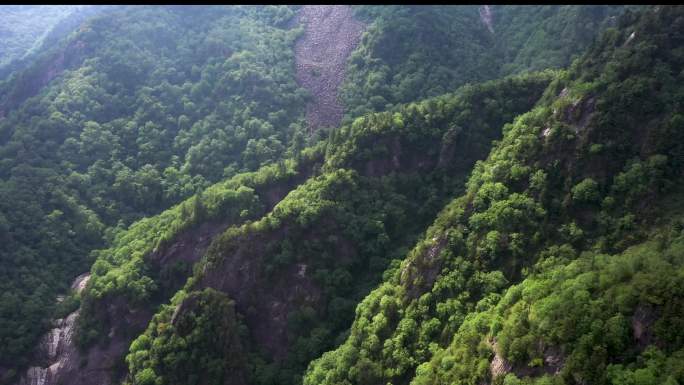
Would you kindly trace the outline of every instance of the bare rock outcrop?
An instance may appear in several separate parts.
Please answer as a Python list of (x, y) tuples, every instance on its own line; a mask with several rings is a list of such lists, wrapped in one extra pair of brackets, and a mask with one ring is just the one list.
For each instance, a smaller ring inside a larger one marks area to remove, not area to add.
[[(80, 362), (80, 357), (73, 340), (75, 324), (80, 312), (77, 310), (63, 319), (58, 319), (53, 322), (53, 327), (40, 341), (36, 354), (38, 358), (39, 365), (29, 367), (26, 372), (20, 379), (18, 385), (47, 385), (59, 383), (59, 374), (66, 370), (77, 368)], [(90, 273), (84, 273), (76, 278), (71, 287), (76, 293), (80, 293), (87, 283), (90, 277)]]
[(39, 62), (36, 66), (31, 68), (10, 85), (10, 87), (6, 95), (0, 99), (0, 118), (4, 117), (12, 110), (18, 107), (27, 99), (39, 93), (41, 89), (47, 85), (54, 79), (61, 75), (64, 71), (78, 67), (92, 51), (93, 48), (89, 46), (82, 40), (76, 40), (69, 43), (63, 50), (54, 53), (48, 58)]
[(504, 376), (511, 371), (513, 367), (511, 363), (501, 356), (499, 353), (495, 351), (495, 355), (490, 364), (490, 372), (492, 379), (493, 379), (499, 376)]
[(656, 343), (655, 335), (653, 327), (658, 318), (657, 310), (652, 306), (645, 304), (639, 304), (636, 308), (634, 314), (631, 319), (631, 322), (634, 342), (635, 340), (639, 351), (643, 351), (649, 345)]
[(307, 120), (310, 133), (318, 128), (326, 126), (337, 126), (341, 120), (343, 113), (343, 107), (337, 99), (338, 89), (344, 78), (347, 59), (358, 43), (365, 24), (353, 19), (351, 7), (347, 5), (306, 5), (301, 8), (297, 17), (297, 21), (304, 25), (305, 31), (303, 35), (296, 43), (295, 47), (296, 69), (296, 78), (300, 85), (312, 93), (313, 99), (307, 107)]
[[(17, 385), (56, 385), (60, 384), (83, 385), (109, 385), (116, 382), (118, 373), (132, 337), (144, 329), (153, 315), (152, 309), (131, 309), (123, 298), (117, 298), (102, 305), (102, 311), (111, 325), (107, 344), (93, 346), (86, 352), (80, 352), (74, 341), (75, 324), (79, 316), (78, 310), (65, 318), (54, 321), (54, 328), (43, 337), (35, 353), (36, 364), (28, 369)], [(182, 234), (166, 247), (151, 254), (150, 260), (160, 266), (178, 261), (195, 262), (201, 257), (213, 237), (227, 227), (227, 224), (206, 224)], [(73, 291), (82, 292), (91, 276), (88, 272), (77, 277), (71, 286)]]
[[(426, 248), (417, 258), (408, 260), (401, 273), (401, 282), (407, 289), (407, 298), (417, 299), (427, 289), (432, 287), (443, 265), (443, 260), (440, 256), (441, 252), (447, 245), (447, 238), (442, 235), (433, 238), (431, 245)], [(417, 276), (421, 279), (416, 282)]]
[[(132, 307), (122, 296), (97, 302), (97, 314), (110, 325), (106, 343), (92, 346), (85, 352), (79, 351), (74, 340), (75, 327), (80, 311), (70, 314), (67, 318), (54, 321), (55, 327), (43, 337), (40, 344), (36, 347), (32, 366), (22, 375), (17, 385), (108, 385), (119, 382), (126, 376), (124, 358), (132, 340), (146, 328), (154, 313), (154, 306), (139, 308)], [(233, 223), (213, 221), (204, 223), (181, 232), (171, 241), (154, 250), (146, 258), (153, 268), (161, 270), (164, 266), (172, 265), (178, 262), (184, 262), (191, 265), (199, 260), (214, 239)], [(264, 205), (264, 210), (269, 211), (296, 186), (306, 180), (313, 171), (313, 165), (304, 164), (298, 175), (285, 181), (256, 187), (255, 191)], [(72, 290), (79, 292), (85, 288), (90, 278), (89, 272), (76, 277), (71, 286)], [(184, 279), (167, 284), (174, 293), (174, 286), (183, 285)], [(290, 283), (282, 282), (278, 289), (284, 292)], [(306, 269), (299, 279), (307, 280)], [(268, 335), (270, 331), (264, 329), (263, 334)], [(302, 272), (301, 267), (297, 267), (297, 272)]]
[[(293, 264), (270, 275), (263, 269), (268, 252), (264, 246), (277, 239), (283, 239), (288, 229), (280, 229), (273, 233), (246, 235), (236, 242), (236, 246), (222, 252), (221, 258), (210, 266), (205, 266), (204, 274), (196, 289), (209, 287), (225, 293), (236, 302), (236, 310), (245, 315), (245, 321), (254, 336), (255, 342), (275, 359), (280, 360), (286, 357), (290, 344), (288, 337), (288, 314), (306, 305), (316, 309), (322, 307), (322, 291), (315, 283), (308, 270), (308, 265), (304, 263)], [(352, 247), (341, 240), (340, 245), (340, 254), (353, 253)], [(312, 238), (321, 235), (312, 233)], [(268, 286), (263, 284), (269, 282)]]
[(85, 288), (90, 279), (90, 274), (91, 273), (87, 272), (76, 277), (73, 282), (71, 286), (71, 290), (75, 291), (77, 293), (81, 293)]
[(509, 373), (513, 373), (519, 378), (529, 377), (534, 378), (546, 375), (558, 375), (560, 372), (565, 362), (565, 356), (560, 348), (553, 346), (549, 346), (543, 349), (543, 365), (531, 367), (521, 363), (514, 364), (503, 357), (500, 353), (495, 338), (488, 342), (494, 352), (494, 356), (490, 363), (490, 374), (492, 382), (498, 377), (504, 376)]
[(486, 26), (490, 33), (494, 34), (493, 23), (493, 16), (491, 8), (487, 5), (483, 5), (479, 7), (479, 14), (481, 22)]

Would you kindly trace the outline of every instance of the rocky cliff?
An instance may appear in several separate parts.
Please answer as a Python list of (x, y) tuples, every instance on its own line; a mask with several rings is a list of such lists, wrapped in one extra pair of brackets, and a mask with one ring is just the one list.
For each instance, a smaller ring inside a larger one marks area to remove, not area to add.
[[(66, 371), (77, 369), (80, 361), (80, 355), (73, 342), (74, 329), (75, 323), (79, 315), (79, 311), (77, 310), (64, 318), (53, 321), (53, 329), (42, 338), (39, 345), (36, 350), (36, 360), (39, 364), (35, 366), (29, 367), (19, 381), (18, 385), (40, 385), (55, 384), (59, 383), (60, 374)], [(70, 287), (76, 294), (80, 294), (87, 284), (90, 277), (90, 273), (84, 273), (76, 278)], [(63, 298), (58, 297), (58, 301)]]

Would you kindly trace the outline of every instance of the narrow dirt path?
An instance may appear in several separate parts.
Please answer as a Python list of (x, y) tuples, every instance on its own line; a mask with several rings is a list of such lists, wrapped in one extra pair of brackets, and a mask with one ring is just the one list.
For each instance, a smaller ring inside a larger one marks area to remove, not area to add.
[(344, 79), (347, 60), (349, 56), (358, 43), (365, 25), (353, 18), (351, 7), (347, 5), (306, 5), (301, 8), (297, 17), (297, 21), (305, 26), (305, 32), (296, 43), (295, 47), (296, 63), (296, 77), (300, 85), (311, 92), (314, 100), (307, 105), (307, 122), (310, 133), (321, 127), (338, 125), (343, 115), (343, 107), (337, 99), (337, 90)]

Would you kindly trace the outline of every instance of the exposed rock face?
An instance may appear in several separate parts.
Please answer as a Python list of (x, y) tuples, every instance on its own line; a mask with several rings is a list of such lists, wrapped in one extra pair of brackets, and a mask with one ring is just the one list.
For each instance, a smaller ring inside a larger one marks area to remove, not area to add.
[(512, 371), (512, 365), (497, 352), (495, 352), (495, 355), (490, 364), (490, 372), (492, 379), (493, 379), (499, 376), (505, 375)]
[[(154, 314), (153, 308), (139, 309), (131, 308), (124, 298), (116, 298), (107, 302), (101, 303), (101, 311), (110, 325), (107, 344), (93, 346), (84, 354), (80, 353), (70, 339), (67, 344), (69, 353), (66, 357), (63, 364), (59, 366), (51, 366), (47, 381), (43, 385), (69, 384), (74, 385), (108, 385), (120, 382), (125, 373), (124, 359), (132, 339), (143, 331)], [(193, 263), (199, 260), (215, 235), (227, 227), (227, 224), (207, 224), (190, 230), (179, 235), (174, 242), (163, 248), (152, 253), (149, 258), (152, 263), (161, 266), (179, 261)], [(78, 278), (72, 287), (85, 287), (86, 278), (79, 281)], [(183, 281), (174, 283), (182, 286)]]
[(480, 20), (481, 20), (483, 24), (487, 27), (490, 32), (490, 33), (494, 33), (493, 24), (493, 15), (491, 9), (488, 5), (482, 5), (479, 9)]
[(211, 223), (207, 222), (196, 228), (181, 234), (176, 241), (166, 247), (154, 250), (149, 259), (161, 265), (165, 265), (170, 264), (176, 261), (183, 261), (193, 263), (198, 261), (201, 257), (213, 238), (227, 228), (228, 224), (222, 223)]
[[(387, 150), (385, 154), (374, 156), (370, 159), (366, 159), (355, 161), (351, 164), (351, 168), (358, 170), (361, 175), (368, 177), (381, 177), (394, 172), (410, 173), (415, 172), (429, 172), (437, 166), (440, 159), (437, 154), (428, 154), (424, 152), (417, 151), (413, 148), (407, 147), (398, 136), (390, 136), (392, 137), (373, 138), (375, 148), (384, 148)], [(445, 167), (453, 159), (455, 147), (453, 146), (443, 154), (442, 165)]]
[[(276, 233), (252, 235), (240, 240), (236, 248), (226, 251), (219, 262), (205, 270), (198, 288), (210, 287), (225, 293), (236, 302), (236, 309), (245, 316), (245, 320), (259, 346), (267, 351), (276, 360), (284, 359), (290, 346), (287, 333), (287, 318), (290, 312), (307, 305), (315, 309), (321, 307), (321, 290), (316, 286), (307, 270), (307, 264), (294, 264), (270, 276), (263, 269), (267, 252), (263, 246), (275, 239), (282, 238), (286, 229)], [(351, 246), (340, 241), (341, 254), (352, 253)], [(268, 286), (263, 284), (269, 282)]]
[(30, 385), (45, 385), (47, 378), (47, 373), (48, 369), (37, 367), (30, 367), (27, 372), (27, 376), (30, 381), (25, 384)]
[(87, 272), (82, 274), (75, 278), (75, 279), (71, 286), (71, 289), (78, 293), (81, 293), (82, 291), (86, 286), (90, 279), (90, 274), (91, 273)]
[[(585, 130), (588, 126), (595, 111), (596, 98), (592, 96), (586, 96), (573, 101), (568, 107), (560, 111), (554, 107), (553, 114), (571, 125), (575, 133), (577, 134)], [(569, 93), (567, 87), (562, 89), (558, 96), (558, 99), (567, 98)], [(547, 137), (551, 130), (544, 130), (543, 136)]]
[[(28, 369), (16, 385), (108, 385), (120, 382), (126, 374), (124, 359), (131, 341), (145, 329), (153, 315), (154, 306), (142, 309), (132, 308), (123, 297), (100, 302), (98, 311), (110, 325), (106, 344), (93, 346), (85, 353), (79, 352), (73, 340), (74, 328), (79, 315), (79, 310), (73, 313), (63, 320), (56, 320), (54, 329), (48, 332), (36, 349), (34, 366)], [(147, 258), (152, 265), (160, 269), (164, 266), (180, 261), (192, 264), (200, 259), (215, 237), (228, 227), (231, 223), (221, 222), (208, 222), (178, 234), (173, 241), (153, 251)], [(289, 180), (254, 188), (264, 205), (264, 210), (269, 211), (297, 185), (306, 180), (313, 171), (313, 165), (304, 164), (298, 175)], [(72, 290), (79, 292), (85, 288), (91, 275), (86, 273), (77, 277), (71, 285)], [(282, 282), (278, 289), (285, 292), (289, 282)], [(263, 335), (269, 335), (269, 330), (263, 330)], [(172, 285), (183, 285), (183, 280)]]
[(92, 50), (86, 43), (80, 40), (70, 42), (64, 50), (55, 53), (48, 59), (40, 62), (35, 68), (31, 68), (27, 73), (12, 84), (10, 90), (4, 98), (0, 99), (0, 118), (4, 116), (20, 105), (27, 99), (39, 93), (41, 89), (66, 70), (78, 67)]
[(646, 304), (639, 304), (635, 310), (635, 312), (631, 320), (633, 335), (634, 340), (635, 340), (640, 351), (643, 351), (647, 346), (656, 342), (653, 327), (658, 318), (655, 308)]
[[(90, 348), (85, 355), (79, 351), (73, 340), (75, 324), (79, 315), (79, 311), (72, 313), (65, 320), (60, 319), (55, 321), (55, 327), (41, 341), (36, 353), (38, 366), (30, 367), (17, 385), (56, 385), (60, 384), (81, 385), (108, 385), (116, 382), (125, 355), (128, 349), (131, 338), (143, 331), (153, 315), (152, 309), (132, 310), (123, 298), (118, 298), (103, 305), (102, 311), (106, 313), (111, 326), (108, 336), (109, 343), (103, 346), (99, 345)], [(153, 262), (163, 265), (179, 261), (196, 262), (203, 254), (213, 237), (227, 227), (227, 224), (206, 224), (180, 235), (175, 241), (162, 250), (155, 251), (150, 257)], [(82, 292), (91, 276), (88, 272), (77, 277), (70, 288), (77, 292)]]
[(559, 348), (551, 346), (543, 349), (543, 365), (532, 367), (520, 363), (514, 364), (504, 358), (500, 353), (495, 339), (488, 342), (495, 354), (490, 363), (490, 374), (492, 383), (496, 377), (504, 376), (509, 373), (515, 374), (518, 378), (529, 377), (534, 378), (546, 375), (558, 375), (560, 372), (565, 362), (565, 356)]
[(575, 101), (565, 112), (564, 120), (571, 123), (576, 134), (586, 129), (595, 110), (595, 105), (596, 101), (594, 97), (588, 97)]
[(379, 141), (378, 145), (380, 146), (384, 145), (389, 149), (390, 153), (387, 157), (372, 159), (365, 164), (363, 176), (377, 177), (388, 174), (392, 171), (396, 171), (400, 169), (400, 157), (402, 148), (401, 143), (398, 137)]
[[(64, 319), (57, 319), (53, 323), (54, 328), (42, 338), (36, 353), (40, 365), (31, 367), (26, 372), (19, 381), (18, 385), (48, 385), (60, 383), (60, 373), (73, 369), (77, 369), (80, 362), (80, 356), (73, 342), (74, 327), (80, 311), (75, 311)], [(90, 277), (90, 273), (84, 273), (76, 278), (71, 287), (75, 292), (80, 293), (87, 283)]]
[(632, 32), (628, 38), (623, 45), (623, 47), (629, 45), (631, 42), (635, 37), (636, 36), (635, 32)]
[[(417, 299), (425, 290), (433, 285), (442, 267), (442, 259), (438, 257), (447, 244), (447, 237), (436, 237), (432, 239), (432, 243), (419, 257), (408, 262), (402, 271), (401, 276), (401, 283), (407, 287), (407, 298)], [(420, 275), (423, 279), (421, 283), (416, 286), (415, 281), (416, 275)]]
[(352, 17), (351, 7), (346, 5), (308, 5), (302, 7), (297, 17), (297, 21), (305, 26), (305, 33), (297, 42), (295, 46), (296, 64), (296, 76), (299, 83), (313, 95), (313, 100), (307, 107), (307, 120), (310, 132), (324, 126), (338, 126), (343, 114), (343, 108), (337, 99), (337, 91), (344, 78), (346, 64), (349, 56), (359, 41), (364, 25)]

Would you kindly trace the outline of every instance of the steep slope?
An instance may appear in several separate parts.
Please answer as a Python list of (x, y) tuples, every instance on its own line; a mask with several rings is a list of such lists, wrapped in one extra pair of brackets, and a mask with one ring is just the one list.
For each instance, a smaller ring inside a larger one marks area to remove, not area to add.
[[(11, 31), (13, 35), (17, 33), (24, 39), (31, 37), (31, 33), (19, 32), (24, 28), (31, 28), (33, 34), (41, 30), (41, 35), (32, 41), (30, 48), (20, 55), (13, 55), (5, 58), (0, 66), (0, 81), (6, 81), (8, 77), (31, 65), (34, 61), (48, 52), (59, 49), (61, 41), (69, 34), (77, 29), (87, 19), (101, 13), (108, 12), (117, 8), (116, 6), (21, 6), (19, 12), (14, 16), (18, 16), (16, 22), (22, 27), (15, 29), (15, 24), (5, 18), (5, 28)], [(60, 15), (53, 20), (44, 20), (44, 16), (58, 16), (55, 13)], [(14, 6), (7, 6), (13, 9)], [(4, 11), (0, 10), (0, 15)], [(21, 51), (26, 50), (22, 47)]]
[(141, 217), (156, 214), (220, 180), (270, 164), (283, 157), (290, 144), (299, 151), (303, 145), (305, 91), (296, 85), (293, 44), (301, 30), (284, 27), (294, 14), (288, 7), (134, 7), (113, 10), (105, 16), (92, 18), (58, 44), (0, 85), (0, 105), (6, 116), (0, 120), (0, 255), (2, 259), (0, 309), (0, 367), (27, 364), (27, 354), (48, 327), (56, 296), (67, 291), (70, 280), (87, 270), (95, 258), (89, 251), (103, 247), (119, 231)]
[(46, 373), (44, 385), (65, 383), (76, 384), (100, 384), (117, 383), (117, 379), (122, 376), (122, 359), (132, 338), (143, 330), (152, 317), (154, 307), (169, 298), (183, 283), (192, 270), (193, 263), (201, 257), (213, 238), (231, 224), (243, 222), (267, 212), (293, 188), (311, 173), (312, 163), (321, 158), (315, 152), (307, 151), (296, 164), (265, 167), (254, 173), (243, 174), (214, 186), (155, 217), (136, 222), (128, 231), (120, 233), (109, 249), (95, 251), (98, 258), (93, 267), (86, 291), (80, 301), (80, 308), (67, 317), (75, 329), (74, 337), (58, 342), (68, 354), (60, 356), (60, 366), (41, 366), (42, 347), (37, 348), (32, 365), (24, 374), (25, 382), (30, 383), (41, 371)]
[(359, 45), (350, 58), (348, 76), (341, 88), (341, 98), (346, 109), (345, 122), (371, 111), (382, 111), (393, 105), (442, 94), (469, 82), (479, 82), (525, 71), (565, 67), (589, 46), (596, 36), (624, 11), (625, 6), (528, 6), (418, 6), (356, 6), (355, 15), (368, 25)]
[[(296, 60), (296, 43), (314, 40), (298, 39), (306, 29), (293, 26), (293, 7), (113, 7), (105, 17), (95, 17), (80, 26), (72, 35), (37, 55), (35, 60), (0, 85), (0, 205), (0, 253), (5, 262), (0, 287), (7, 295), (0, 298), (0, 309), (8, 315), (0, 320), (0, 364), (26, 364), (26, 354), (48, 326), (56, 295), (67, 290), (70, 280), (87, 269), (94, 258), (89, 252), (112, 241), (116, 233), (141, 217), (156, 214), (208, 186), (240, 172), (251, 171), (297, 153), (305, 146), (307, 92), (297, 85)], [(435, 41), (430, 38), (454, 23), (478, 41), (477, 13), (469, 8), (467, 22), (451, 23), (462, 11), (457, 8), (426, 8), (422, 14), (411, 9), (405, 18), (406, 34), (376, 25), (355, 52), (385, 59), (390, 45), (376, 44), (379, 37), (410, 41), (418, 36), (421, 41), (458, 46), (461, 40), (455, 30)], [(424, 73), (433, 73), (433, 54), (448, 53), (452, 50), (434, 50), (421, 57), (412, 54), (411, 65)], [(344, 11), (339, 24), (330, 23), (327, 31), (336, 36), (358, 31), (358, 25)], [(492, 56), (486, 48), (460, 51), (471, 63)], [(351, 80), (371, 74), (352, 57), (347, 76)], [(443, 83), (439, 92), (454, 90), (458, 84), (432, 79), (424, 84)], [(436, 92), (407, 92), (404, 102)], [(398, 65), (405, 59), (398, 50), (392, 62)], [(462, 62), (450, 55), (435, 62)], [(335, 56), (335, 69), (339, 69), (345, 55)], [(366, 102), (376, 95), (374, 90), (365, 90)], [(299, 54), (322, 54), (314, 49)], [(352, 37), (343, 46), (351, 50)], [(437, 13), (437, 23), (428, 22)], [(419, 29), (409, 29), (417, 21)]]
[(71, 14), (79, 11), (79, 6), (32, 6), (2, 5), (0, 9), (0, 69), (14, 60), (24, 57), (32, 48), (39, 46), (43, 37), (49, 32), (52, 27)]
[[(265, 168), (254, 174), (245, 174), (215, 186), (158, 217), (142, 221), (117, 238), (113, 247), (99, 252), (88, 289), (83, 298), (80, 317), (71, 315), (79, 326), (75, 341), (66, 341), (67, 349), (74, 351), (74, 342), (88, 346), (87, 351), (72, 355), (58, 368), (49, 368), (47, 383), (110, 383), (119, 375), (120, 361), (129, 342), (149, 321), (154, 304), (162, 302), (176, 290), (214, 236), (229, 223), (239, 223), (269, 210), (289, 191), (321, 164), (316, 149), (304, 151), (297, 162)], [(388, 225), (405, 216), (397, 216), (400, 212), (419, 213), (423, 223), (427, 222), (444, 198), (461, 183), (460, 175), (467, 171), (474, 160), (486, 153), (490, 141), (499, 131), (496, 127), (530, 106), (548, 81), (549, 75), (515, 79), (486, 86), (466, 89), (462, 98), (446, 97), (409, 108), (403, 112), (410, 124), (397, 126), (397, 116), (379, 132), (376, 125), (391, 115), (357, 123), (353, 131), (344, 129), (350, 140), (334, 135), (340, 143), (331, 144), (327, 163), (332, 170), (348, 165), (358, 167), (361, 173), (377, 178), (381, 175), (403, 170), (410, 173), (386, 185), (362, 176), (352, 177), (360, 200), (357, 204), (350, 199), (335, 198), (336, 204), (347, 206), (342, 212), (356, 213), (331, 228), (324, 211), (318, 211), (310, 221), (321, 222), (320, 235), (337, 233), (348, 224), (366, 220), (369, 212)], [(356, 281), (358, 293), (348, 293), (353, 299), (339, 297), (333, 301), (338, 307), (333, 325), (348, 324), (352, 306), (366, 293), (386, 264), (388, 259), (401, 254), (396, 245), (389, 253), (381, 231), (371, 243), (356, 235), (347, 244), (352, 247), (365, 244), (365, 252), (378, 255), (370, 260), (371, 276)], [(356, 158), (354, 148), (369, 146), (382, 137), (393, 138), (396, 168), (367, 168), (365, 164), (381, 164), (387, 155), (379, 153), (366, 160)], [(415, 234), (419, 231), (414, 218), (402, 225), (398, 222), (387, 229), (393, 241), (402, 239), (406, 247), (414, 236), (405, 238), (407, 227)], [(460, 110), (479, 110), (489, 119), (467, 122), (468, 115), (456, 114)], [(428, 158), (417, 155), (436, 142), (442, 141), (442, 152), (432, 152)], [(295, 207), (312, 205), (315, 199), (293, 200)], [(396, 207), (391, 209), (377, 203), (391, 196)], [(263, 335), (272, 341), (283, 338), (270, 330)], [(428, 127), (419, 123), (430, 110), (432, 114)], [(420, 178), (413, 173), (437, 168), (426, 177)], [(309, 358), (319, 354), (325, 346), (318, 343)], [(34, 378), (39, 369), (33, 368), (26, 373), (27, 378)], [(429, 128), (422, 136), (413, 136), (419, 127)], [(298, 360), (300, 372), (310, 358)], [(364, 197), (378, 188), (387, 192)], [(384, 219), (383, 209), (397, 214)], [(422, 189), (410, 192), (414, 184), (425, 185)], [(413, 200), (432, 203), (420, 205), (408, 204)], [(363, 232), (376, 233), (375, 224)], [(279, 269), (285, 261), (272, 267)], [(306, 239), (320, 237), (309, 234)], [(260, 291), (255, 289), (253, 295), (258, 296)], [(290, 243), (302, 243), (293, 238)], [(91, 344), (98, 339), (103, 343)], [(289, 223), (288, 214), (283, 221)]]
[(350, 6), (344, 5), (331, 6), (313, 5), (305, 5), (298, 12), (297, 21), (304, 25), (305, 31), (296, 44), (295, 49), (298, 82), (313, 95), (313, 99), (307, 107), (307, 125), (310, 133), (322, 127), (338, 127), (343, 114), (343, 107), (338, 100), (338, 88), (344, 79), (347, 59), (358, 43), (364, 25), (353, 18)]
[[(77, 310), (53, 321), (51, 330), (41, 340), (36, 350), (35, 361), (39, 365), (29, 367), (19, 381), (19, 385), (49, 384), (57, 382), (56, 374), (69, 369), (73, 369), (79, 364), (77, 346), (73, 343), (76, 329), (76, 322), (80, 312)], [(71, 295), (65, 303), (65, 298), (58, 298), (59, 303), (65, 305), (65, 309), (70, 307), (69, 302), (78, 300), (91, 275), (86, 273), (76, 278), (71, 286)]]
[(495, 5), (490, 7), (490, 16), (491, 24), (496, 27), (495, 50), (499, 53), (502, 63), (499, 71), (503, 75), (524, 71), (566, 67), (592, 43), (602, 30), (617, 26), (617, 18), (621, 13), (639, 9), (639, 6), (606, 6), (602, 5), (568, 6), (547, 5), (543, 6), (507, 6)]
[(681, 331), (683, 262), (684, 240), (681, 232), (682, 202), (679, 202), (674, 220), (658, 228), (646, 241), (617, 254), (585, 253), (575, 260), (545, 261), (535, 267), (535, 273), (517, 285), (513, 285), (500, 295), (494, 295), (479, 303), (477, 311), (467, 316), (448, 348), (438, 351), (430, 362), (419, 367), (413, 384), (444, 384), (485, 380), (489, 383), (535, 384), (548, 383), (594, 383), (598, 384), (653, 383), (680, 383), (684, 377), (682, 370), (684, 355)]
[[(195, 367), (206, 360), (221, 360), (210, 352), (195, 357), (181, 357), (172, 353), (188, 343), (170, 323), (175, 316), (182, 314), (185, 295), (208, 287), (225, 293), (234, 300), (244, 327), (242, 347), (249, 353), (244, 371), (249, 384), (298, 383), (308, 362), (343, 339), (355, 305), (380, 279), (383, 271), (391, 260), (400, 256), (413, 242), (448, 196), (459, 190), (465, 173), (486, 152), (492, 139), (497, 137), (501, 125), (518, 112), (532, 106), (549, 80), (547, 74), (506, 80), (465, 89), (457, 94), (402, 107), (397, 112), (372, 115), (334, 131), (327, 147), (324, 173), (312, 178), (290, 193), (267, 215), (258, 221), (229, 229), (212, 243), (194, 276), (169, 306), (165, 306), (149, 325), (146, 332), (132, 344), (128, 359), (132, 382), (141, 383), (150, 378), (161, 383), (191, 382), (191, 377), (214, 382), (196, 370), (175, 373), (173, 378), (166, 375), (172, 367)], [(477, 114), (481, 119), (471, 119), (466, 110)], [(204, 340), (216, 332), (206, 328)]]
[[(668, 326), (679, 323), (681, 246), (682, 137), (684, 133), (679, 107), (682, 99), (681, 79), (684, 7), (648, 8), (637, 20), (629, 13), (618, 21), (621, 30), (609, 29), (584, 57), (549, 86), (541, 104), (505, 128), (504, 138), (472, 172), (466, 193), (445, 208), (426, 235), (388, 279), (358, 306), (354, 323), (346, 343), (310, 364), (304, 384), (374, 384), (521, 383), (563, 383), (650, 383), (648, 377), (681, 381), (681, 337)], [(641, 283), (669, 269), (671, 276), (656, 285)], [(650, 266), (640, 277), (636, 272), (647, 254)], [(627, 247), (647, 241), (651, 233), (659, 240), (627, 251)]]
[[(353, 316), (352, 308), (380, 281), (383, 269), (396, 264), (448, 200), (458, 193), (474, 161), (484, 157), (503, 124), (534, 105), (550, 74), (459, 90), (456, 94), (409, 106), (396, 104), (450, 91), (467, 82), (490, 79), (505, 73), (566, 64), (576, 50), (586, 47), (596, 31), (608, 25), (621, 8), (592, 7), (536, 8), (515, 11), (493, 7), (359, 9), (369, 27), (348, 64), (343, 106), (349, 112), (346, 127), (331, 131), (328, 142), (300, 156), (305, 143), (307, 92), (296, 83), (296, 40), (307, 30), (293, 26), (294, 7), (177, 7), (124, 9), (86, 23), (76, 33), (0, 86), (0, 205), (1, 296), (0, 301), (0, 378), (9, 379), (29, 363), (29, 350), (49, 327), (48, 317), (56, 310), (61, 318), (79, 306), (76, 296), (57, 306), (54, 298), (95, 259), (93, 278), (83, 296), (76, 338), (83, 345), (70, 369), (47, 381), (115, 383), (130, 369), (133, 381), (153, 380), (170, 368), (157, 358), (187, 363), (163, 381), (197, 380), (190, 367), (204, 368), (210, 378), (237, 373), (249, 383), (296, 382), (310, 360), (344, 341)], [(543, 154), (543, 162), (559, 154), (570, 186), (586, 168), (597, 174), (577, 185), (577, 199), (594, 202), (596, 189), (625, 165), (635, 144), (614, 140), (622, 131), (601, 126), (599, 138), (578, 135), (592, 125), (596, 111), (610, 110), (603, 123), (632, 127), (626, 116), (662, 113), (669, 96), (651, 100), (643, 95), (675, 86), (676, 71), (659, 65), (657, 80), (632, 78), (633, 88), (599, 92), (616, 105), (604, 106), (580, 84), (562, 91), (564, 78), (548, 91), (546, 102), (557, 95), (559, 114), (539, 131), (553, 149)], [(559, 202), (542, 202), (543, 213), (525, 197), (513, 196), (510, 203), (530, 216), (523, 227), (575, 209), (574, 222), (563, 223), (561, 233), (573, 242), (594, 231), (590, 209), (572, 202), (574, 191), (565, 185), (558, 193), (572, 195)], [(663, 158), (645, 159), (663, 146), (659, 130), (634, 130), (634, 141), (643, 145), (643, 162), (627, 174), (628, 182), (661, 169)], [(629, 214), (613, 225), (601, 216), (600, 226), (615, 226), (600, 244), (616, 244), (615, 255), (633, 241)], [(497, 254), (501, 247), (528, 249), (523, 236), (509, 237), (488, 230), (482, 253)], [(520, 282), (522, 269), (534, 264), (536, 249), (528, 259), (503, 258), (492, 263), (512, 282)], [(185, 290), (148, 325), (159, 304), (167, 303), (208, 249), (205, 271), (197, 271)], [(424, 348), (387, 377), (405, 381), (413, 368), (431, 355)], [(211, 342), (205, 333), (188, 334), (185, 325), (213, 327), (240, 329)], [(127, 364), (122, 360), (129, 344), (147, 326), (146, 337), (168, 350), (151, 351), (143, 341), (134, 348)], [(518, 179), (486, 189), (496, 199), (524, 184)], [(588, 142), (576, 148), (589, 153), (576, 156), (557, 141), (572, 136)], [(589, 79), (614, 70), (615, 65), (591, 69), (589, 58), (580, 72)], [(124, 231), (129, 224), (172, 206), (195, 194), (194, 198)], [(245, 353), (249, 359), (232, 366), (216, 357)], [(171, 348), (186, 340), (193, 348), (176, 358)], [(333, 35), (355, 25), (344, 12), (346, 22), (328, 30)], [(213, 360), (211, 367), (194, 364), (204, 349)], [(537, 185), (561, 171), (546, 169), (534, 178)], [(425, 252), (436, 259), (445, 241), (440, 239)], [(668, 149), (666, 164), (682, 159), (681, 150)], [(424, 271), (428, 284), (437, 277), (440, 265)], [(387, 108), (392, 111), (351, 120), (360, 113)], [(516, 178), (527, 178), (526, 165), (511, 169)], [(661, 137), (677, 136), (677, 118)], [(601, 45), (593, 53), (600, 67), (606, 50)], [(639, 33), (623, 40), (627, 48), (639, 42)], [(609, 75), (604, 84), (623, 80), (623, 73)], [(410, 289), (409, 298), (424, 291), (422, 284)], [(207, 315), (195, 324), (191, 312)], [(331, 58), (339, 69), (345, 56)], [(274, 316), (271, 323), (258, 317), (264, 313)], [(258, 169), (262, 171), (232, 178), (235, 174)], [(628, 26), (633, 15), (627, 14), (621, 25)], [(581, 22), (590, 20), (586, 28), (572, 29)], [(681, 64), (669, 57), (671, 69)], [(337, 268), (325, 272), (324, 262)]]

